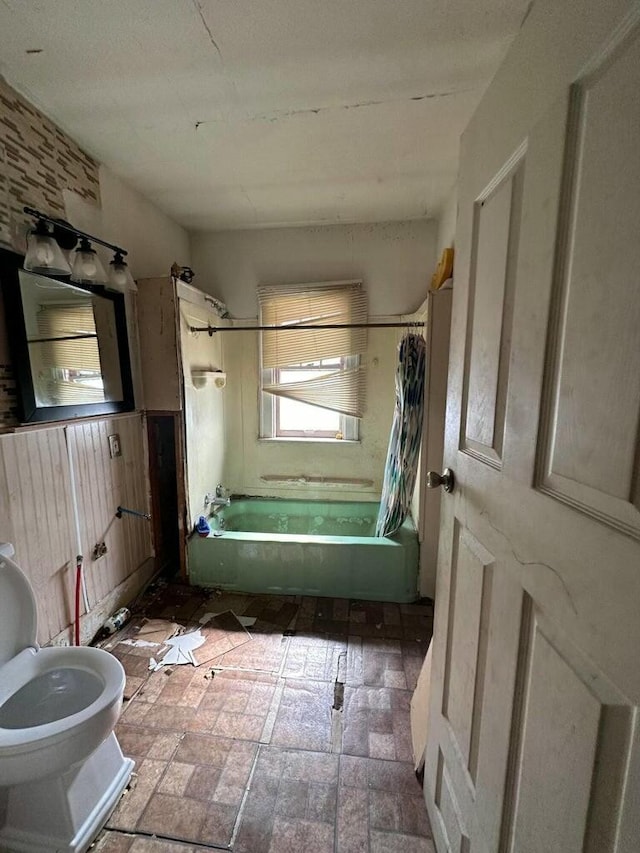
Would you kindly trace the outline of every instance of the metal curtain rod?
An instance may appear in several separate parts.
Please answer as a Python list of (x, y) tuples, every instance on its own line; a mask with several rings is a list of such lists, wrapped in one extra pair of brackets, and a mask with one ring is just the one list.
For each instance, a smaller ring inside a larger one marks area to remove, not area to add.
[(60, 228), (76, 235), (77, 236), (99, 244), (107, 248), (124, 256), (128, 254), (126, 250), (120, 247), (105, 241), (88, 233), (74, 227), (61, 220), (58, 220), (48, 216), (33, 208), (26, 206), (22, 209), (28, 215), (51, 224), (56, 228)]
[(247, 326), (214, 327), (210, 326), (199, 327), (189, 326), (190, 332), (206, 332), (211, 336), (217, 332), (240, 331), (289, 331), (312, 330), (349, 329), (384, 328), (424, 327), (426, 322), (411, 321), (403, 322), (381, 323), (324, 324), (280, 326), (267, 325)]

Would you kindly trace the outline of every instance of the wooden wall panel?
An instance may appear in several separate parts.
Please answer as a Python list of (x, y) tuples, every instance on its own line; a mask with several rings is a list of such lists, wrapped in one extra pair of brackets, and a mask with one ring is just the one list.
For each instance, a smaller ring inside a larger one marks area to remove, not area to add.
[[(75, 575), (76, 538), (67, 439), (71, 449), (79, 513), (81, 539), (89, 604), (92, 610), (152, 555), (150, 524), (142, 519), (114, 519), (118, 504), (148, 512), (148, 491), (146, 477), (146, 453), (141, 416), (137, 414), (124, 417), (27, 431), (0, 436), (0, 540), (14, 543), (17, 561), (30, 580), (38, 603), (39, 626), (38, 640), (43, 645), (72, 625)], [(122, 456), (112, 460), (109, 456), (108, 435), (115, 432), (120, 435)], [(94, 563), (90, 557), (96, 541), (106, 541), (109, 553)]]
[[(68, 434), (72, 453), (80, 518), (81, 540), (85, 558), (87, 591), (91, 608), (120, 583), (152, 553), (150, 524), (147, 520), (126, 516), (119, 520), (114, 516), (119, 505), (149, 513), (148, 491), (146, 485), (146, 457), (143, 444), (142, 424), (140, 414), (129, 417), (85, 423), (68, 427)], [(119, 433), (122, 456), (110, 459), (108, 436), (113, 433)], [(108, 549), (106, 554), (94, 562), (91, 557), (95, 544), (104, 541)]]
[(13, 543), (17, 561), (28, 575), (38, 602), (39, 614), (38, 642), (43, 643), (63, 629), (72, 619), (74, 542), (73, 537), (73, 518), (64, 429), (60, 427), (0, 437), (0, 448), (4, 471), (2, 536)]
[(181, 411), (183, 406), (182, 381), (179, 350), (178, 304), (175, 285), (170, 277), (155, 279), (138, 279), (137, 299), (140, 351), (143, 355), (141, 366), (144, 397), (144, 408), (149, 411)]

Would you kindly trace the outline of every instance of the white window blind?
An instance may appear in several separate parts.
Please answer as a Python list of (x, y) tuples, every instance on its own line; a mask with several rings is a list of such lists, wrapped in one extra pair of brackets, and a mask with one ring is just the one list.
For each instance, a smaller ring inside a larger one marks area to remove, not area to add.
[(37, 390), (40, 397), (49, 404), (71, 404), (77, 402), (103, 402), (105, 398), (102, 379), (100, 357), (96, 327), (92, 304), (57, 303), (41, 305), (37, 315), (37, 324), (40, 341), (29, 343), (38, 368)]
[(261, 334), (261, 357), (263, 370), (272, 370), (276, 381), (263, 384), (263, 391), (273, 395), (285, 397), (338, 412), (361, 419), (365, 406), (365, 370), (359, 366), (331, 370), (302, 381), (284, 383), (277, 381), (280, 369), (318, 362), (323, 359), (356, 357), (365, 354), (367, 342), (367, 329), (342, 329), (294, 330), (298, 325), (311, 325), (367, 323), (367, 306), (366, 295), (359, 281), (343, 283), (324, 283), (301, 286), (272, 286), (259, 288), (260, 325), (280, 327), (273, 330), (263, 330)]
[[(72, 305), (56, 304), (58, 305), (42, 305), (37, 315), (38, 333), (43, 338), (41, 359), (44, 367), (77, 370), (82, 369), (100, 371), (100, 357), (92, 304)], [(82, 337), (88, 335), (92, 337)]]

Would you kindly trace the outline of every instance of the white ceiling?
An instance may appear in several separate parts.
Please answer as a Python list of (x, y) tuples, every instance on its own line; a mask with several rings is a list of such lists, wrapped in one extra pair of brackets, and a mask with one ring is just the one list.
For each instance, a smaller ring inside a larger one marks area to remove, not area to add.
[(54, 0), (0, 0), (0, 73), (93, 155), (190, 230), (408, 219), (435, 216), (456, 179), (458, 139), (526, 13), (528, 0)]

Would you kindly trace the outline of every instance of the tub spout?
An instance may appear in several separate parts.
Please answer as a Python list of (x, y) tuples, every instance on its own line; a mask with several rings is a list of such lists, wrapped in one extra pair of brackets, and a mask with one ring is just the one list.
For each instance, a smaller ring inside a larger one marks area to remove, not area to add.
[(223, 498), (225, 497), (214, 497), (211, 502), (211, 505), (215, 507), (223, 507), (230, 506), (231, 502), (231, 498), (229, 497)]

